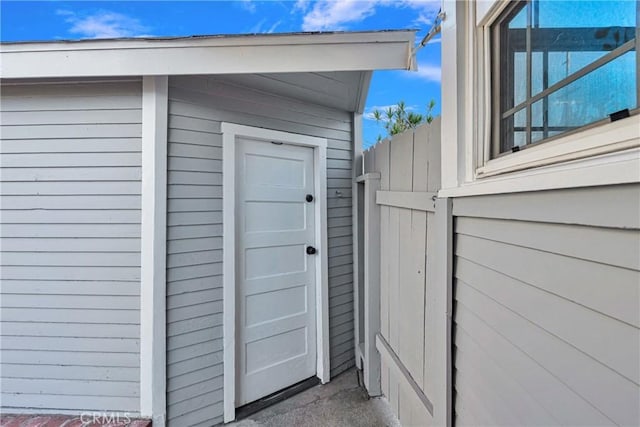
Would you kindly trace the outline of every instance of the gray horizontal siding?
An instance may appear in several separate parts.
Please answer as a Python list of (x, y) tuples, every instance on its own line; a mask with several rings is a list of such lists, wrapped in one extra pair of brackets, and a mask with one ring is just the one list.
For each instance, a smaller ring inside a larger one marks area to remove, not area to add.
[[(512, 425), (638, 425), (640, 418), (638, 403), (640, 396), (640, 232), (633, 221), (620, 222), (629, 211), (611, 219), (570, 209), (570, 205), (580, 200), (578, 207), (594, 212), (601, 208), (599, 194), (623, 204), (637, 202), (633, 208), (638, 216), (638, 185), (591, 189), (595, 197), (589, 197), (589, 189), (530, 193), (536, 204), (527, 200), (528, 194), (491, 196), (493, 205), (506, 207), (489, 212), (487, 202), (480, 197), (470, 200), (454, 201), (455, 229), (455, 361), (456, 417), (459, 424)], [(532, 208), (528, 212), (521, 208), (521, 203)]]
[(222, 382), (222, 198), (222, 158), (220, 126), (218, 121), (177, 114), (184, 110), (182, 102), (171, 99), (169, 107), (168, 157), (167, 268), (167, 411), (169, 425), (180, 426), (206, 424), (211, 425), (221, 422)]
[(139, 324), (141, 149), (141, 86), (139, 82), (117, 82), (17, 86), (3, 86), (1, 102), (0, 186), (1, 288), (2, 410), (8, 412), (139, 411)]
[(168, 331), (168, 346), (177, 348), (168, 351), (168, 418), (171, 425), (210, 425), (222, 421), (222, 244), (222, 161), (220, 123), (227, 122), (328, 138), (328, 196), (331, 375), (336, 375), (353, 365), (352, 239), (351, 234), (351, 114), (213, 79), (180, 77), (170, 79), (168, 222), (168, 307)]

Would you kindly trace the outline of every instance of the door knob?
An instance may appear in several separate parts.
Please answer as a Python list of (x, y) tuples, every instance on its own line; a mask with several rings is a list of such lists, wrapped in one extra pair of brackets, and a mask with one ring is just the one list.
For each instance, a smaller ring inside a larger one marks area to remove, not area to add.
[(306, 199), (307, 202), (312, 202), (314, 199), (313, 195), (309, 194), (307, 194), (305, 199)]
[(316, 254), (317, 251), (316, 250), (313, 246), (307, 246), (306, 251), (307, 254), (310, 255)]

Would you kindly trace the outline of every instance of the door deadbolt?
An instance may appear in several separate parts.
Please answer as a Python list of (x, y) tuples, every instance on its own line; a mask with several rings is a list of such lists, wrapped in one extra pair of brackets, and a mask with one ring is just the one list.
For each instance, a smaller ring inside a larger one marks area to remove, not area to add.
[(316, 250), (313, 246), (307, 246), (306, 251), (306, 252), (308, 255), (312, 255), (316, 254), (317, 251)]
[(314, 199), (313, 195), (309, 194), (307, 194), (305, 199), (306, 199), (307, 202), (312, 202)]

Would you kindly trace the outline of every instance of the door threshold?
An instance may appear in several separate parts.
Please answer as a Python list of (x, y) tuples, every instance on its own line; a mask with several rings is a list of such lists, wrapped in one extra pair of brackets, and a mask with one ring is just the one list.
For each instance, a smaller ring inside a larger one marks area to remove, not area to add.
[(236, 421), (246, 418), (266, 408), (283, 401), (316, 385), (320, 384), (320, 381), (318, 377), (314, 376), (281, 390), (255, 401), (235, 409)]

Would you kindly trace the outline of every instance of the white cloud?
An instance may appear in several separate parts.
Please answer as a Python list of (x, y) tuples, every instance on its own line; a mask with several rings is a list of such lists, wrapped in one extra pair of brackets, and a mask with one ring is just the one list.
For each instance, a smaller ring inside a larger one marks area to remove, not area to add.
[(65, 21), (71, 25), (68, 31), (69, 33), (78, 35), (83, 38), (109, 38), (132, 37), (142, 37), (149, 36), (149, 32), (150, 28), (142, 24), (139, 19), (118, 13), (104, 10), (88, 15), (80, 15), (73, 11), (67, 10), (58, 10), (55, 14), (65, 17)]
[(276, 29), (282, 22), (282, 20), (279, 20), (270, 27), (266, 32), (267, 33), (273, 33)]
[(248, 33), (253, 33), (257, 34), (262, 33), (272, 33), (282, 24), (282, 20), (280, 20), (274, 23), (269, 27), (265, 29), (265, 24), (267, 24), (267, 18), (264, 18), (261, 20), (248, 30)]
[(262, 32), (262, 29), (264, 25), (266, 22), (266, 18), (264, 18), (261, 20), (252, 27), (249, 29), (248, 33), (252, 34), (254, 33), (258, 33)]
[(251, 13), (255, 13), (256, 11), (256, 6), (253, 2), (252, 0), (240, 0), (240, 7), (241, 7)]
[(301, 11), (305, 14), (303, 18), (302, 31), (314, 31), (345, 30), (348, 24), (359, 22), (375, 14), (378, 6), (401, 8), (410, 8), (415, 10), (419, 13), (415, 23), (424, 23), (437, 13), (440, 6), (440, 0), (340, 0), (317, 0), (309, 11), (309, 0), (298, 0), (292, 11)]
[(297, 0), (292, 9), (291, 12), (292, 13), (300, 12), (305, 13), (308, 9), (310, 2), (310, 0)]
[(431, 18), (429, 13), (425, 12), (421, 12), (418, 16), (413, 22), (413, 26), (414, 25), (422, 27), (427, 27), (432, 25), (434, 21), (433, 22), (433, 18)]
[(397, 2), (409, 7), (416, 9), (424, 8), (430, 10), (434, 10), (437, 12), (441, 5), (441, 0), (399, 0)]
[(430, 81), (438, 83), (442, 82), (441, 81), (441, 70), (440, 66), (433, 65), (425, 63), (418, 63), (418, 71), (411, 73), (405, 74), (409, 76), (414, 76)]
[(345, 29), (345, 24), (355, 22), (361, 21), (375, 13), (376, 1), (347, 0), (340, 1), (324, 0), (319, 0), (314, 4), (312, 9), (303, 17), (302, 27), (303, 31), (316, 31), (339, 30)]

